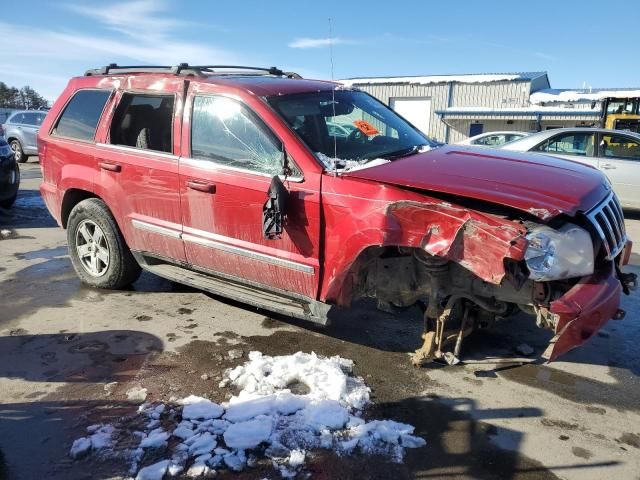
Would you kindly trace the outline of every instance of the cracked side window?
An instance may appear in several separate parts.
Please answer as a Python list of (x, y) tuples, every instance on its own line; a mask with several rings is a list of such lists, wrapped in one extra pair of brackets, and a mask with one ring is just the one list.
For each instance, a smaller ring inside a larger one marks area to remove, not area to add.
[(191, 158), (202, 159), (233, 167), (246, 169), (271, 175), (280, 175), (283, 171), (283, 150), (281, 142), (272, 135), (261, 120), (241, 103), (229, 98), (220, 96), (196, 96), (194, 100), (191, 128)]

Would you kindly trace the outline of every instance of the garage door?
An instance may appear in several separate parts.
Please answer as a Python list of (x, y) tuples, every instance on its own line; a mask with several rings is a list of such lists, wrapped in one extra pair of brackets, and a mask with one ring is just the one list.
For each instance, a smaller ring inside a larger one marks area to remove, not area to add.
[(405, 118), (424, 133), (428, 135), (431, 115), (431, 99), (427, 98), (391, 98), (390, 103), (391, 108), (397, 112)]

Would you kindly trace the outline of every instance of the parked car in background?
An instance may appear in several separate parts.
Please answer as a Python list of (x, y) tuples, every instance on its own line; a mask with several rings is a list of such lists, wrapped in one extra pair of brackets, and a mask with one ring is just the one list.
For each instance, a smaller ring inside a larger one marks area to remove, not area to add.
[(487, 132), (474, 136), (462, 141), (458, 142), (458, 144), (479, 146), (496, 147), (512, 141), (526, 137), (530, 133), (518, 131), (498, 131), (494, 132)]
[(20, 177), (20, 172), (19, 167), (16, 161), (14, 153), (6, 141), (0, 139), (0, 208), (10, 208), (16, 200), (19, 187)]
[(46, 111), (27, 110), (15, 112), (9, 116), (3, 127), (5, 138), (11, 147), (15, 154), (17, 162), (22, 163), (26, 162), (29, 156), (37, 155), (37, 145), (36, 140), (38, 131), (47, 113)]
[(328, 130), (329, 136), (333, 136), (337, 137), (346, 138), (350, 136), (353, 132), (357, 130), (357, 127), (351, 124), (345, 123), (342, 124), (328, 121), (327, 120), (326, 125)]
[(588, 164), (604, 172), (610, 180), (622, 206), (627, 208), (640, 209), (640, 135), (629, 131), (613, 130), (596, 128), (580, 127), (548, 130), (532, 134), (522, 139), (503, 145), (502, 150), (544, 153)]
[[(375, 298), (379, 308), (388, 311), (424, 304), (423, 345), (412, 358), (418, 365), (435, 359), (457, 363), (463, 338), (473, 330), (507, 321), (521, 310), (536, 315), (538, 325), (556, 332), (545, 356), (551, 360), (586, 341), (611, 318), (625, 315), (619, 308), (621, 292), (635, 283), (635, 275), (620, 271), (632, 252), (618, 204), (603, 173), (578, 163), (514, 152), (440, 146), (370, 94), (331, 82), (304, 79), (276, 68), (180, 66), (168, 67), (103, 67), (71, 80), (44, 121), (38, 140), (43, 179), (40, 190), (48, 209), (67, 234), (71, 263), (83, 283), (102, 288), (122, 288), (137, 280), (142, 268), (158, 275), (251, 305), (325, 325), (335, 307), (346, 307), (359, 298)], [(346, 137), (330, 136), (327, 121), (357, 127)], [(602, 213), (614, 216), (622, 231), (608, 224)]]

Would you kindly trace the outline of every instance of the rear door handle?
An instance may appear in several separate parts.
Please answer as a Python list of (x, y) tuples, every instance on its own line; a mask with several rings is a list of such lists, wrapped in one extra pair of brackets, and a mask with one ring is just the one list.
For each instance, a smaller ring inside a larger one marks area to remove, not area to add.
[(101, 169), (110, 171), (115, 172), (120, 172), (122, 168), (120, 164), (105, 162), (101, 162), (100, 161), (99, 166)]
[(199, 191), (212, 194), (216, 192), (215, 184), (211, 183), (201, 182), (193, 180), (187, 180), (186, 184), (188, 188)]
[(616, 166), (612, 164), (607, 163), (607, 164), (600, 165), (602, 169), (616, 169)]

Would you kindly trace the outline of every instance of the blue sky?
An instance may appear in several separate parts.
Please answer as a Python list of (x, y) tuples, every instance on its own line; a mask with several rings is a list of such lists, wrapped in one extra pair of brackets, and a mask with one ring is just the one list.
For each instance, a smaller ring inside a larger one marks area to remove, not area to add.
[(630, 12), (631, 1), (608, 0), (605, 7), (596, 0), (523, 2), (498, 0), (472, 1), (326, 1), (321, 2), (287, 1), (200, 1), (142, 0), (126, 2), (98, 2), (21, 0), (20, 15), (0, 16), (0, 80), (15, 86), (31, 85), (48, 98), (55, 99), (70, 76), (81, 74), (87, 69), (113, 62), (124, 64), (173, 64), (183, 61), (201, 64), (225, 63), (276, 66), (316, 78), (331, 78), (328, 39), (333, 38), (334, 77), (415, 75), (535, 71), (547, 71), (554, 88), (609, 87), (640, 87), (640, 65), (637, 47), (640, 43), (640, 31), (636, 15)]

